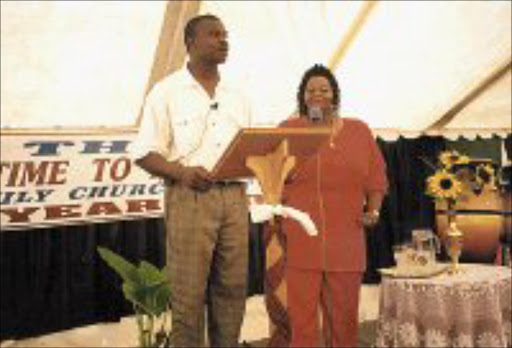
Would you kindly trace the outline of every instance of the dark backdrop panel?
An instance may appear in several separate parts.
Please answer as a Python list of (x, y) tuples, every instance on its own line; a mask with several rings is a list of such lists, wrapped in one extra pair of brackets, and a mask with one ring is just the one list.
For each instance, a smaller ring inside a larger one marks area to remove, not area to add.
[(248, 273), (247, 277), (248, 283), (248, 296), (251, 296), (264, 293), (264, 280), (266, 263), (265, 260), (265, 247), (263, 237), (263, 224), (254, 224), (250, 223), (249, 246), (249, 254)]
[(456, 140), (452, 141), (447, 141), (447, 148), (455, 150), (462, 154), (465, 154), (473, 158), (482, 158), (491, 159), (493, 162), (498, 164), (501, 163), (502, 149), (502, 140), (500, 137), (496, 136), (488, 139), (484, 139), (478, 136), (474, 139), (470, 140), (464, 138), (460, 138)]
[[(0, 339), (28, 337), (104, 321), (116, 321), (125, 315), (134, 314), (130, 303), (124, 299), (121, 288), (121, 278), (99, 258), (96, 248), (100, 245), (107, 247), (135, 264), (144, 259), (161, 269), (165, 264), (165, 233), (163, 219), (159, 218), (146, 219), (99, 224), (18, 231), (5, 231), (0, 233), (0, 273), (1, 277), (0, 294)], [(262, 225), (252, 224), (250, 230), (248, 286), (248, 296), (263, 292), (263, 280), (265, 264), (263, 246), (260, 236)]]
[(399, 138), (395, 141), (387, 142), (379, 138), (377, 142), (386, 161), (389, 190), (382, 204), (380, 221), (377, 226), (367, 231), (367, 258), (368, 266), (364, 278), (364, 283), (372, 283), (379, 282), (380, 278), (377, 268), (393, 266), (392, 245), (401, 243), (411, 238), (412, 229), (426, 227), (433, 228), (434, 222), (434, 208), (433, 201), (424, 194), (426, 177), (434, 172), (427, 163), (435, 164), (438, 155), (445, 147), (445, 141), (439, 137), (421, 137), (413, 139)]
[(134, 263), (144, 259), (162, 268), (165, 260), (163, 223), (160, 219), (146, 219), (111, 223), (18, 231), (4, 231), (0, 233), (0, 266), (1, 282), (0, 303), (1, 323), (0, 338), (32, 336), (100, 321), (117, 320), (123, 315), (133, 312), (129, 302), (125, 301), (120, 288), (121, 280), (99, 257), (96, 251), (98, 245), (106, 246)]

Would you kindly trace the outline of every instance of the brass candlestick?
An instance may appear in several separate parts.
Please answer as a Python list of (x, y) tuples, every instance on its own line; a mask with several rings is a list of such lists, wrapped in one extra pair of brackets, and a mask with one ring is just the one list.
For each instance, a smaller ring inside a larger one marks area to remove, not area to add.
[(447, 235), (448, 239), (448, 251), (450, 258), (451, 262), (450, 267), (448, 271), (451, 274), (455, 274), (460, 272), (459, 258), (461, 254), (463, 242), (463, 234), (457, 227), (456, 223), (453, 218), (453, 220), (449, 222), (449, 227)]

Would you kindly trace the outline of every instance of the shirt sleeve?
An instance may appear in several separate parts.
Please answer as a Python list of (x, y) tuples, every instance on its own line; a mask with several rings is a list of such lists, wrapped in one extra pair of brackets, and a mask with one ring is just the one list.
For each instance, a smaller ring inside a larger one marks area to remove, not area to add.
[(162, 98), (158, 98), (156, 94), (150, 93), (146, 99), (144, 105), (142, 118), (138, 133), (132, 145), (131, 153), (134, 159), (142, 158), (151, 152), (155, 152), (162, 155), (163, 157), (168, 158), (170, 153), (170, 148), (172, 140), (171, 127), (169, 113), (168, 109)]
[(371, 131), (367, 125), (364, 126), (368, 129), (367, 130), (369, 146), (369, 168), (368, 177), (366, 183), (366, 191), (376, 191), (387, 192), (388, 188), (388, 181), (386, 171), (386, 164), (384, 158), (378, 145)]

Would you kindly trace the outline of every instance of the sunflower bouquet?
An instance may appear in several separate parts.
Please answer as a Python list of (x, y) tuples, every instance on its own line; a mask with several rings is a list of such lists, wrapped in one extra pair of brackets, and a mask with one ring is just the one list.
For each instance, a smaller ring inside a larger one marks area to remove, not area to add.
[(496, 189), (496, 171), (491, 161), (484, 159), (470, 159), (468, 156), (459, 154), (456, 150), (447, 151), (441, 152), (438, 158), (439, 162), (435, 173), (426, 178), (426, 193), (438, 200), (443, 200), (447, 202), (449, 209), (453, 208), (459, 198), (467, 192), (473, 192), (476, 196), (480, 194), (487, 184), (492, 189)]
[(448, 227), (445, 233), (445, 242), (451, 262), (448, 272), (454, 274), (459, 272), (459, 257), (462, 251), (463, 235), (462, 231), (458, 229), (456, 222), (456, 217), (457, 211), (455, 207), (458, 200), (467, 202), (472, 194), (479, 196), (487, 185), (492, 190), (497, 190), (495, 169), (491, 161), (486, 159), (470, 159), (468, 156), (459, 154), (456, 150), (441, 152), (438, 158), (439, 163), (435, 170), (435, 172), (426, 179), (426, 193), (436, 199), (442, 205), (446, 204), (446, 213), (448, 223)]

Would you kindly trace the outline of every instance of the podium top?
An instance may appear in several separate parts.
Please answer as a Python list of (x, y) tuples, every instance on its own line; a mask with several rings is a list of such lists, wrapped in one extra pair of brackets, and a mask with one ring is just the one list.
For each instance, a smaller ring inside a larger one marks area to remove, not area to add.
[(328, 140), (331, 133), (331, 129), (326, 127), (324, 128), (313, 127), (307, 128), (278, 127), (274, 128), (242, 128), (233, 139), (213, 169), (212, 174), (216, 180), (234, 179), (238, 178), (251, 177), (255, 174), (246, 166), (246, 158), (249, 156), (259, 156), (271, 153), (286, 139), (288, 142), (289, 155), (296, 156), (297, 162), (314, 154), (318, 151), (319, 147)]

